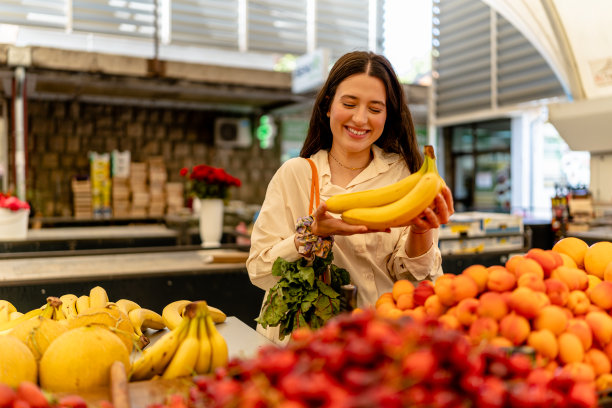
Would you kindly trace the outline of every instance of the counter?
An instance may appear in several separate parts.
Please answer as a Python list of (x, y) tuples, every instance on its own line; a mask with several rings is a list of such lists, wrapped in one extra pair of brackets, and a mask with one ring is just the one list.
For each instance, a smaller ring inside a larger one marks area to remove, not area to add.
[(56, 256), (15, 259), (0, 259), (0, 286), (40, 283), (101, 280), (143, 276), (151, 277), (157, 275), (170, 276), (175, 274), (196, 273), (210, 273), (227, 270), (244, 269), (247, 253), (242, 251), (222, 250), (139, 252), (123, 254)]

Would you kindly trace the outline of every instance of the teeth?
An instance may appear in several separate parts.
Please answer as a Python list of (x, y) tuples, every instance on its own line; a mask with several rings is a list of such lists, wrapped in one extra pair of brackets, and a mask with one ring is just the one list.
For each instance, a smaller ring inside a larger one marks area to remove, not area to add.
[(365, 130), (363, 131), (358, 131), (354, 129), (351, 128), (347, 128), (349, 132), (350, 132), (356, 135), (363, 135), (367, 132)]

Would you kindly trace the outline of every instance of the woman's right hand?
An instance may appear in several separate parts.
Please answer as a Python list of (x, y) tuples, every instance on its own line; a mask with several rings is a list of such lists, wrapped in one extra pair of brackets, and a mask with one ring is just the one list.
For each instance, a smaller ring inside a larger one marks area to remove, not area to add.
[(323, 202), (317, 207), (312, 215), (313, 217), (313, 222), (311, 226), (311, 231), (316, 235), (324, 237), (332, 235), (350, 235), (375, 232), (390, 232), (390, 229), (384, 230), (373, 230), (363, 225), (352, 225), (345, 222), (342, 219), (333, 217), (328, 213), (326, 204)]

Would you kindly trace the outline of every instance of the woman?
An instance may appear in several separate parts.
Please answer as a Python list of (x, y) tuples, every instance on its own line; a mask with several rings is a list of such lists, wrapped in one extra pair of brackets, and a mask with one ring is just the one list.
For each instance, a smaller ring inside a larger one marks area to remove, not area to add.
[[(316, 165), (319, 175), (320, 196), (323, 201), (336, 194), (378, 188), (395, 182), (418, 170), (423, 161), (416, 139), (412, 121), (401, 86), (391, 65), (385, 57), (370, 52), (356, 51), (344, 55), (334, 65), (315, 102), (306, 139), (298, 158), (291, 159), (284, 163), (270, 181), (262, 208), (253, 229), (247, 268), (252, 283), (267, 291), (279, 280), (271, 274), (272, 265), (279, 256), (288, 261), (295, 261), (301, 256), (313, 256), (303, 244), (305, 236), (296, 232), (296, 221), (307, 215), (311, 180), (311, 168), (305, 158), (311, 158)], [(352, 283), (358, 287), (357, 306), (361, 308), (373, 305), (381, 294), (392, 290), (393, 282), (399, 279), (406, 279), (416, 282), (426, 279), (432, 280), (441, 275), (441, 257), (437, 243), (439, 226), (447, 222), (453, 211), (453, 200), (449, 189), (445, 187), (435, 199), (434, 205), (404, 226), (384, 231), (373, 231), (364, 226), (350, 225), (342, 221), (337, 214), (328, 213), (324, 201), (314, 211), (307, 234), (314, 234), (320, 244), (333, 239), (334, 264), (349, 271)], [(276, 339), (274, 330), (257, 328), (270, 338)]]

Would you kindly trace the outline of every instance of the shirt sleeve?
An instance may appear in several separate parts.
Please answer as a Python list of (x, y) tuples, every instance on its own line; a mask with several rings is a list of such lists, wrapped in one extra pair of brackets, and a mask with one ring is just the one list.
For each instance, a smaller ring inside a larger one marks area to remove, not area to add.
[(420, 256), (411, 258), (406, 254), (405, 247), (409, 231), (407, 226), (403, 231), (389, 260), (387, 266), (391, 274), (396, 280), (405, 279), (415, 282), (423, 280), (431, 280), (433, 281), (443, 273), (441, 263), (441, 253), (438, 246), (438, 239), (439, 229), (434, 230), (434, 238), (431, 246), (429, 250)]
[(278, 256), (290, 262), (299, 259), (299, 254), (294, 244), (295, 232), (295, 225), (298, 217), (307, 215), (311, 174), (309, 164), (303, 159), (297, 158), (288, 161), (276, 172), (268, 186), (263, 204), (252, 230), (250, 252), (246, 264), (250, 280), (256, 286), (266, 291), (276, 284), (279, 278), (271, 274), (272, 267)]

